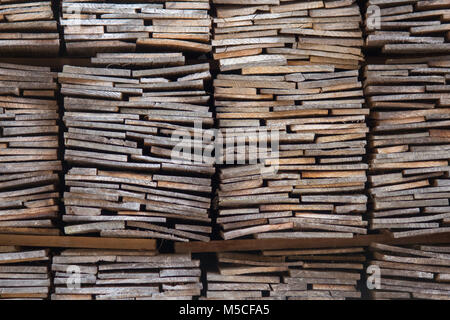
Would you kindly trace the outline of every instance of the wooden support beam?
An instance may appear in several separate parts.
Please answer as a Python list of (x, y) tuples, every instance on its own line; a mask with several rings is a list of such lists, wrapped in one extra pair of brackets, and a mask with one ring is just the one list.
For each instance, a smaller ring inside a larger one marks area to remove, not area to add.
[(61, 57), (47, 58), (20, 57), (0, 57), (0, 63), (6, 63), (27, 65), (38, 66), (45, 66), (57, 69), (57, 70), (61, 69), (65, 65), (79, 66), (88, 67), (92, 66), (91, 60), (88, 58)]
[(178, 253), (184, 253), (189, 252), (194, 253), (217, 252), (243, 251), (285, 249), (330, 248), (355, 247), (367, 246), (375, 242), (395, 245), (436, 243), (450, 243), (450, 233), (437, 234), (439, 235), (398, 238), (393, 238), (388, 234), (366, 235), (358, 236), (348, 239), (285, 239), (260, 239), (238, 240), (214, 241), (207, 243), (194, 242), (188, 243), (175, 243), (175, 251)]
[(0, 235), (0, 245), (28, 246), (31, 247), (51, 247), (74, 248), (84, 248), (107, 249), (117, 249), (140, 250), (156, 250), (156, 240), (150, 239), (128, 239), (108, 238), (86, 237), (54, 236), (39, 236), (17, 235), (11, 235)]

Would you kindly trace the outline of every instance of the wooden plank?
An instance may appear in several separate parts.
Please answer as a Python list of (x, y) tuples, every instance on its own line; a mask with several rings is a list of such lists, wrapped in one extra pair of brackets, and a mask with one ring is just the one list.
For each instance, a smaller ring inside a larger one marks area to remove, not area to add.
[(396, 239), (385, 234), (377, 235), (363, 235), (357, 236), (351, 239), (262, 239), (238, 240), (214, 241), (207, 243), (175, 243), (175, 251), (179, 253), (188, 252), (196, 253), (205, 252), (219, 252), (242, 251), (265, 250), (285, 249), (320, 248), (366, 247), (374, 242), (395, 245), (422, 243), (438, 244), (439, 243), (449, 243), (449, 239), (448, 234), (425, 236), (408, 237), (400, 239)]
[(59, 247), (64, 248), (82, 248), (105, 249), (119, 249), (142, 250), (156, 250), (156, 241), (151, 239), (129, 239), (107, 238), (84, 237), (64, 236), (39, 236), (17, 235), (0, 235), (0, 243), (3, 245), (11, 245), (15, 243), (20, 246), (35, 247), (50, 247), (55, 248)]

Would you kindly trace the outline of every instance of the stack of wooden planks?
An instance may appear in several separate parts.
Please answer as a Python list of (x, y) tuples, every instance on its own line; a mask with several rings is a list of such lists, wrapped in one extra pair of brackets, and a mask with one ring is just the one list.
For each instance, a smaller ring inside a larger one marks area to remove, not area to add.
[(381, 48), (384, 53), (391, 54), (425, 54), (446, 53), (450, 52), (450, 2), (446, 0), (371, 0), (367, 1), (366, 22), (366, 29), (367, 33), (366, 44), (368, 47)]
[(389, 229), (393, 231), (394, 238), (445, 232), (449, 232), (450, 212), (449, 200), (450, 192), (449, 168), (450, 148), (450, 88), (448, 84), (450, 79), (450, 62), (449, 57), (437, 57), (390, 59), (384, 64), (372, 64), (365, 67), (365, 92), (370, 109), (373, 127), (370, 139), (371, 154), (369, 161), (371, 171), (369, 192), (373, 203), (370, 228), (374, 230)]
[[(207, 272), (207, 287), (206, 296), (201, 299), (210, 300), (252, 300), (273, 299), (282, 299), (282, 296), (275, 296), (271, 293), (278, 288), (282, 286), (281, 279), (282, 274), (287, 272), (289, 264), (285, 263), (281, 258), (265, 257), (258, 253), (217, 253), (217, 266), (218, 270)], [(299, 264), (297, 261), (293, 264)]]
[(442, 246), (416, 245), (411, 247), (401, 246), (393, 246), (375, 243), (370, 247), (373, 252), (373, 260), (369, 262), (371, 266), (379, 268), (381, 277), (378, 288), (376, 287), (370, 292), (373, 299), (417, 299), (450, 300), (450, 246)]
[(17, 300), (15, 299), (26, 300), (40, 300), (48, 298), (49, 290), (51, 284), (50, 280), (48, 262), (50, 258), (48, 250), (29, 249), (12, 246), (0, 246), (0, 299)]
[(59, 235), (59, 230), (54, 225), (54, 221), (59, 215), (58, 200), (60, 196), (58, 188), (59, 174), (62, 168), (58, 153), (59, 111), (57, 102), (54, 96), (57, 89), (56, 75), (50, 68), (0, 63), (0, 190), (0, 233), (47, 235)]
[[(217, 16), (214, 20), (214, 36), (212, 43), (214, 50), (214, 58), (220, 61), (220, 67), (222, 71), (242, 69), (244, 66), (244, 71), (265, 70), (257, 66), (271, 67), (270, 70), (276, 70), (278, 66), (300, 66), (313, 64), (336, 65), (343, 69), (351, 70), (358, 69), (359, 64), (364, 60), (360, 48), (363, 44), (362, 33), (360, 26), (362, 20), (359, 7), (354, 0), (326, 1), (301, 1), (257, 0), (252, 1), (234, 0), (212, 0), (216, 5)], [(268, 89), (262, 91), (270, 91), (269, 89), (297, 89), (288, 85), (280, 87), (249, 87), (255, 89)], [(240, 94), (229, 89), (229, 94)], [(242, 91), (240, 95), (247, 95)], [(254, 74), (253, 72), (247, 73), (242, 74)], [(271, 72), (260, 72), (266, 74)], [(261, 94), (272, 94), (267, 92)]]
[(99, 52), (134, 52), (137, 47), (150, 48), (160, 50), (188, 51), (206, 53), (210, 51), (210, 38), (211, 20), (208, 12), (209, 0), (189, 0), (169, 1), (165, 0), (149, 1), (109, 1), (63, 0), (61, 18), (60, 22), (63, 27), (65, 41), (68, 53), (72, 55), (93, 55)]
[[(364, 263), (366, 259), (364, 247), (354, 247), (352, 248), (299, 249), (287, 250), (275, 250), (262, 252), (266, 256), (279, 257), (286, 261), (290, 261), (288, 276), (283, 277), (284, 284), (278, 293), (284, 296), (289, 300), (337, 300), (356, 299), (361, 298), (361, 273), (364, 268)], [(302, 263), (298, 265), (293, 264), (293, 262)]]
[[(99, 233), (103, 236), (159, 238), (180, 241), (196, 240), (209, 241), (211, 230), (209, 214), (211, 187), (211, 176), (215, 173), (213, 157), (207, 153), (211, 149), (210, 128), (214, 123), (208, 106), (209, 96), (204, 89), (205, 82), (210, 79), (209, 63), (184, 64), (184, 55), (178, 54), (104, 54), (92, 59), (94, 63), (109, 66), (92, 68), (65, 66), (59, 76), (65, 107), (64, 123), (68, 129), (65, 133), (65, 159), (72, 167), (65, 177), (67, 190), (64, 195), (66, 211), (64, 221), (72, 224), (64, 229), (66, 234)], [(137, 59), (133, 64), (139, 67), (133, 70), (118, 68), (113, 65), (125, 63), (123, 59)], [(175, 59), (179, 61), (173, 67), (168, 63)], [(177, 147), (183, 150), (174, 153)], [(168, 66), (159, 69), (160, 64)]]
[(200, 280), (201, 273), (199, 260), (193, 260), (190, 255), (164, 254), (160, 255), (154, 251), (112, 250), (82, 249), (68, 249), (53, 257), (52, 266), (52, 271), (54, 275), (54, 292), (51, 296), (51, 300), (161, 300), (178, 299), (187, 300), (200, 295), (202, 287)]
[(364, 248), (319, 249), (268, 250), (261, 253), (217, 253), (218, 271), (207, 273), (207, 284), (206, 299), (241, 299), (310, 300), (322, 299), (339, 300), (361, 298), (360, 286), (359, 282), (365, 261)]
[[(218, 157), (224, 165), (220, 169), (220, 182), (218, 194), (219, 215), (216, 222), (221, 226), (223, 239), (231, 239), (251, 235), (260, 238), (298, 238), (351, 237), (355, 234), (366, 234), (366, 223), (360, 215), (366, 211), (367, 198), (364, 194), (367, 164), (363, 163), (368, 129), (365, 120), (369, 112), (364, 107), (362, 85), (359, 79), (359, 64), (363, 59), (361, 48), (363, 41), (359, 27), (361, 18), (358, 6), (352, 1), (282, 1), (254, 1), (246, 5), (241, 1), (217, 0), (217, 13), (212, 44), (215, 49), (214, 59), (219, 60), (221, 72), (214, 81), (215, 103), (219, 128), (226, 145), (222, 154)], [(232, 148), (233, 140), (244, 147)]]
[(10, 0), (2, 0), (0, 3), (0, 56), (23, 55), (58, 55), (60, 43), (57, 22), (54, 17), (51, 1), (32, 1)]

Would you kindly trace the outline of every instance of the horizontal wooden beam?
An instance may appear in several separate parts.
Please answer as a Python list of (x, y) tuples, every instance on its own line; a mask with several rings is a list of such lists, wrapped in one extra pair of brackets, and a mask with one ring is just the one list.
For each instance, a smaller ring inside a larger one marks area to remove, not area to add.
[(236, 240), (201, 242), (175, 243), (175, 251), (178, 253), (184, 253), (188, 252), (195, 253), (218, 252), (241, 251), (273, 250), (282, 249), (332, 248), (347, 247), (364, 247), (369, 245), (374, 242), (397, 245), (416, 244), (429, 244), (450, 243), (450, 233), (446, 233), (428, 236), (422, 236), (399, 238), (394, 238), (389, 234), (384, 234), (357, 236), (349, 239), (260, 239)]
[(135, 239), (113, 238), (88, 237), (62, 236), (41, 236), (19, 235), (10, 235), (0, 235), (0, 245), (30, 246), (31, 247), (49, 247), (72, 248), (86, 248), (109, 249), (149, 250), (156, 250), (157, 247), (156, 240), (150, 239)]
[(85, 67), (92, 66), (89, 58), (79, 58), (65, 57), (43, 58), (27, 58), (17, 57), (19, 58), (9, 57), (11, 58), (0, 57), (0, 63), (7, 63), (24, 65), (43, 66), (51, 67), (56, 69), (61, 70), (64, 65), (81, 66)]
[[(232, 240), (204, 242), (175, 243), (175, 252), (180, 253), (190, 252), (195, 253), (265, 250), (304, 248), (317, 248), (362, 247), (367, 246), (371, 243), (376, 242), (387, 244), (399, 245), (414, 244), (437, 244), (450, 243), (450, 233), (437, 234), (439, 235), (395, 238), (388, 234), (369, 235), (359, 236), (349, 239), (262, 239)], [(134, 239), (112, 238), (57, 236), (40, 236), (18, 235), (0, 235), (0, 245), (11, 245), (37, 247), (85, 248), (112, 249), (147, 250), (155, 250), (157, 245), (156, 240), (150, 239)]]

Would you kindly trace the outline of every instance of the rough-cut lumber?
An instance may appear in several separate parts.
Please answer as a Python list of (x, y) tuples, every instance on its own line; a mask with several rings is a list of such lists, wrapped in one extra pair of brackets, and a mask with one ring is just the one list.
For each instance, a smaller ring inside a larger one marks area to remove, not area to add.
[(220, 252), (243, 251), (271, 250), (288, 249), (332, 248), (355, 247), (366, 247), (375, 242), (394, 245), (407, 245), (419, 243), (430, 244), (446, 244), (450, 242), (449, 232), (445, 233), (428, 235), (417, 235), (410, 237), (398, 238), (394, 238), (388, 233), (364, 235), (358, 235), (353, 238), (307, 239), (260, 239), (224, 240), (212, 241), (206, 243), (202, 242), (178, 243), (175, 244), (175, 251), (178, 253), (184, 253), (188, 252), (197, 253), (203, 253), (208, 252), (215, 253)]
[(218, 17), (214, 19), (214, 58), (219, 61), (220, 72), (213, 83), (217, 120), (223, 143), (220, 150), (215, 148), (219, 166), (218, 215), (216, 222), (222, 227), (221, 234), (225, 240), (252, 236), (258, 238), (350, 238), (357, 234), (365, 234), (367, 224), (361, 216), (366, 210), (367, 197), (364, 193), (367, 165), (362, 161), (365, 154), (368, 110), (363, 108), (363, 91), (359, 76), (359, 63), (364, 60), (361, 50), (362, 41), (360, 9), (354, 1), (347, 1), (328, 7), (324, 1), (288, 1), (257, 6), (243, 2), (233, 7), (229, 2), (216, 1)]
[(450, 285), (448, 282), (448, 275), (450, 272), (450, 261), (449, 246), (423, 246), (419, 244), (412, 246), (393, 246), (377, 243), (373, 243), (370, 247), (372, 254), (372, 259), (370, 265), (378, 267), (380, 275), (379, 286), (370, 291), (372, 299), (417, 299), (450, 300)]
[(209, 8), (209, 2), (204, 0), (192, 1), (181, 1), (177, 2), (162, 0), (153, 2), (139, 1), (111, 1), (105, 2), (93, 0), (89, 1), (63, 0), (62, 5), (62, 11), (60, 20), (68, 53), (72, 55), (94, 55), (100, 52), (133, 52), (142, 48), (151, 48), (159, 50), (210, 52), (210, 38), (211, 20), (208, 12)]
[[(209, 96), (204, 87), (210, 78), (209, 63), (185, 64), (185, 57), (180, 53), (127, 53), (119, 54), (99, 53), (92, 61), (97, 67), (86, 68), (66, 65), (58, 76), (64, 98), (64, 121), (68, 131), (64, 133), (65, 159), (71, 167), (65, 177), (67, 189), (64, 195), (66, 235), (99, 234), (106, 237), (143, 238), (157, 238), (179, 241), (199, 240), (208, 242), (211, 231), (209, 213), (212, 188), (211, 177), (215, 173), (212, 142), (213, 133), (210, 129), (213, 123), (212, 114), (208, 107)], [(121, 68), (122, 64), (132, 65), (133, 69)]]
[[(289, 276), (283, 277), (284, 285), (279, 288), (280, 291), (273, 294), (286, 296), (287, 300), (337, 300), (356, 299), (361, 298), (361, 283), (365, 260), (364, 249), (359, 247), (352, 248), (299, 250), (265, 251), (262, 253), (266, 256), (270, 256), (281, 257), (288, 261), (302, 262), (302, 266), (289, 266)], [(301, 290), (302, 284), (306, 290)]]
[(7, 246), (45, 247), (54, 248), (70, 248), (101, 249), (133, 250), (156, 250), (156, 240), (150, 239), (131, 239), (96, 237), (64, 236), (45, 236), (23, 235), (0, 235), (0, 246), (6, 245)]
[(357, 248), (332, 249), (298, 250), (262, 251), (262, 254), (229, 252), (217, 254), (218, 271), (207, 273), (207, 290), (205, 299), (225, 299), (230, 300), (240, 298), (259, 299), (263, 298), (279, 300), (287, 300), (300, 299), (304, 300), (315, 299), (335, 299), (340, 300), (348, 298), (361, 298), (361, 293), (357, 288), (358, 282), (361, 278), (361, 272), (365, 259), (364, 248)]
[(281, 286), (281, 275), (287, 271), (289, 264), (284, 262), (278, 258), (265, 257), (259, 254), (239, 253), (232, 253), (227, 253), (217, 254), (217, 265), (216, 270), (207, 272), (206, 280), (207, 282), (207, 289), (205, 297), (200, 298), (206, 300), (224, 300), (243, 299), (258, 300), (268, 296), (273, 291), (272, 286)]
[(364, 60), (360, 48), (363, 43), (360, 27), (361, 19), (359, 8), (355, 1), (344, 1), (330, 7), (326, 1), (299, 1), (271, 2), (264, 5), (257, 5), (245, 2), (233, 3), (218, 1), (212, 1), (216, 4), (217, 16), (213, 21), (214, 25), (214, 36), (212, 42), (215, 52), (213, 57), (219, 61), (221, 71), (243, 69), (243, 74), (259, 68), (288, 65), (292, 66), (318, 64), (329, 65), (337, 65), (341, 68), (349, 70), (357, 70), (360, 62)]
[(0, 82), (5, 91), (0, 94), (0, 228), (0, 234), (59, 235), (59, 230), (54, 226), (59, 215), (59, 173), (62, 168), (59, 158), (59, 109), (55, 94), (57, 89), (56, 78), (56, 73), (49, 68), (5, 63), (0, 63)]
[(56, 56), (59, 52), (60, 42), (57, 24), (54, 15), (51, 1), (27, 1), (14, 0), (10, 1), (2, 1), (0, 4), (0, 56), (31, 56), (35, 55), (42, 56)]
[(13, 246), (0, 246), (0, 299), (39, 300), (47, 299), (49, 294), (51, 283), (48, 266), (50, 258), (48, 250), (42, 249), (32, 249)]
[(369, 192), (373, 205), (370, 224), (372, 230), (390, 229), (396, 237), (401, 237), (440, 232), (445, 232), (446, 225), (445, 220), (450, 211), (448, 187), (450, 183), (448, 179), (449, 170), (448, 161), (450, 157), (449, 148), (450, 109), (443, 101), (450, 93), (446, 78), (450, 70), (444, 67), (438, 67), (446, 60), (438, 56), (423, 58), (414, 63), (398, 59), (392, 59), (385, 64), (370, 64), (365, 67), (365, 91), (373, 125), (369, 145), (371, 152), (369, 162), (371, 174), (369, 178), (370, 185)]
[[(365, 43), (367, 47), (376, 48), (381, 48), (384, 54), (404, 54), (408, 55), (446, 53), (450, 52), (449, 37), (444, 35), (450, 30), (450, 25), (447, 18), (450, 13), (450, 3), (446, 1), (406, 1), (402, 2), (394, 1), (388, 1), (380, 2), (376, 0), (368, 0), (367, 5), (365, 25), (367, 34)], [(435, 6), (432, 4), (439, 3)]]
[(52, 262), (53, 281), (55, 288), (51, 296), (51, 300), (71, 300), (75, 299), (88, 300), (139, 300), (190, 299), (201, 294), (202, 286), (200, 279), (201, 273), (199, 260), (193, 260), (189, 254), (159, 254), (154, 251), (134, 251), (102, 250), (72, 250), (64, 250), (60, 255), (54, 256)]

